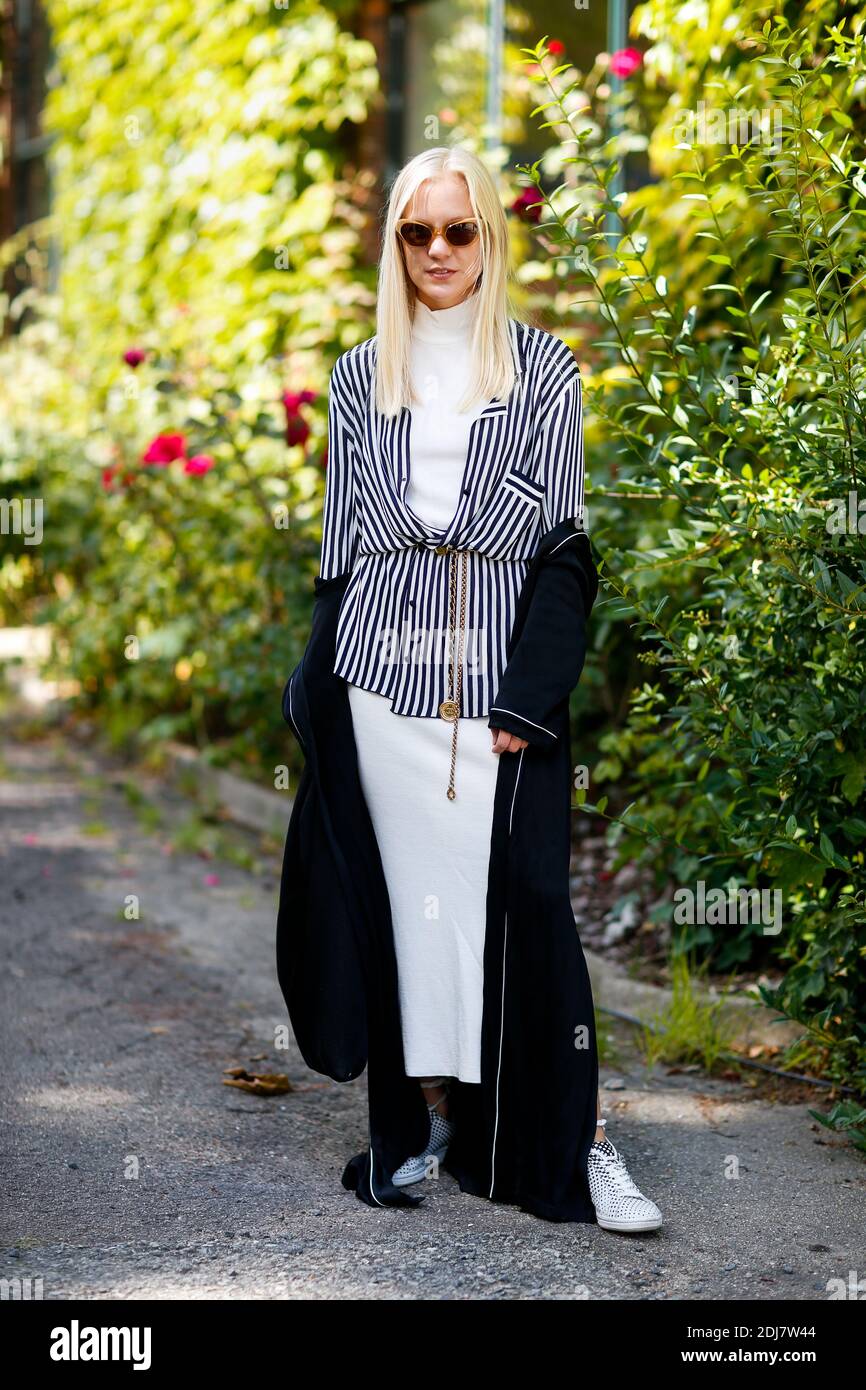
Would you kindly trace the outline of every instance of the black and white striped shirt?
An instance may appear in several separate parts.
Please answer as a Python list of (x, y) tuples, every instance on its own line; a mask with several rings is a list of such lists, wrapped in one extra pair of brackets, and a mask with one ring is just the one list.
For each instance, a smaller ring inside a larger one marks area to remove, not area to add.
[(447, 545), (468, 551), (460, 716), (485, 717), (495, 702), (521, 587), (542, 535), (563, 519), (583, 517), (584, 475), (582, 396), (579, 369), (570, 348), (550, 332), (509, 319), (517, 380), (506, 402), (494, 397), (473, 423), (457, 510), (447, 528), (436, 530), (414, 514), (405, 501), (409, 478), (411, 412), (407, 405), (389, 421), (376, 410), (373, 395), (376, 336), (346, 351), (336, 361), (330, 378), (328, 455), (320, 571), (323, 580), (351, 572), (339, 614), (334, 672), (354, 684), (389, 697), (394, 713), (437, 718), (441, 701), (448, 697), (449, 568), (464, 559), (436, 553), (436, 546)]

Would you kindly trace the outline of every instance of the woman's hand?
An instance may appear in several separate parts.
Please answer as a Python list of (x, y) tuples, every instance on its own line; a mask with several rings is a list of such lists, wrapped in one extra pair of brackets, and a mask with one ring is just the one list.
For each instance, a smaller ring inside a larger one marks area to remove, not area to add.
[(506, 751), (517, 752), (528, 746), (528, 742), (503, 730), (492, 728), (490, 731), (493, 739), (492, 752), (498, 754)]

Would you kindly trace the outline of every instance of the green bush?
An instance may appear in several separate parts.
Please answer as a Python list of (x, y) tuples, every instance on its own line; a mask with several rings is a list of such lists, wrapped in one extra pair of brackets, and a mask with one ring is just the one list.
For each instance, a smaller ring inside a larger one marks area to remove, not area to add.
[[(51, 135), (52, 214), (45, 224), (25, 230), (3, 252), (6, 262), (26, 253), (36, 284), (4, 309), (16, 332), (0, 349), (0, 476), (4, 496), (42, 499), (45, 538), (30, 548), (14, 535), (2, 537), (0, 604), (5, 621), (51, 621), (56, 635), (54, 671), (79, 681), (82, 707), (95, 709), (116, 739), (174, 736), (224, 744), (221, 756), (247, 759), (259, 769), (295, 750), (279, 719), (279, 690), (304, 646), (317, 561), (327, 421), (325, 388), (334, 356), (370, 332), (372, 272), (363, 266), (364, 178), (346, 182), (341, 127), (364, 119), (378, 80), (373, 46), (340, 28), (338, 12), (307, 0), (286, 9), (213, 0), (195, 6), (79, 4), (48, 0), (56, 56), (45, 119)], [(184, 457), (164, 464), (141, 461), (153, 439), (163, 434), (183, 435)], [(212, 458), (208, 472), (188, 472), (183, 458)]]
[(632, 692), (627, 721), (602, 737), (595, 800), (584, 809), (608, 816), (622, 862), (639, 857), (664, 883), (730, 890), (757, 888), (782, 894), (785, 927), (778, 937), (753, 921), (696, 923), (676, 936), (678, 950), (702, 949), (719, 969), (771, 959), (787, 967), (781, 986), (761, 994), (806, 1029), (808, 1058), (828, 1075), (866, 1095), (866, 951), (864, 887), (866, 739), (862, 712), (866, 676), (866, 328), (866, 215), (862, 107), (863, 37), (840, 28), (794, 32), (778, 17), (736, 44), (737, 62), (705, 69), (706, 99), (727, 114), (733, 106), (765, 112), (773, 123), (734, 142), (690, 139), (679, 102), (680, 139), (657, 186), (628, 196), (615, 194), (616, 140), (598, 148), (597, 131), (567, 108), (568, 88), (541, 73), (546, 121), (574, 132), (565, 161), (578, 172), (579, 198), (567, 183), (546, 196), (542, 229), (565, 273), (586, 283), (581, 314), (598, 317), (607, 331), (592, 342), (605, 367), (587, 380), (587, 411), (600, 424), (615, 483), (589, 496), (591, 525), (608, 596), (599, 606), (601, 641), (635, 640), (648, 675)]

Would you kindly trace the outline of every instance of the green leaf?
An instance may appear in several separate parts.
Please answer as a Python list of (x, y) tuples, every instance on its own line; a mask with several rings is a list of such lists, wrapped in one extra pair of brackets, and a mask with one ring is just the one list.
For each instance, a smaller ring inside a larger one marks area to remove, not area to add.
[(819, 842), (821, 856), (828, 865), (835, 865), (837, 857), (831, 841), (826, 833), (822, 831)]
[(858, 801), (862, 793), (866, 776), (866, 770), (862, 767), (857, 767), (848, 772), (842, 780), (841, 787), (842, 793), (852, 805)]

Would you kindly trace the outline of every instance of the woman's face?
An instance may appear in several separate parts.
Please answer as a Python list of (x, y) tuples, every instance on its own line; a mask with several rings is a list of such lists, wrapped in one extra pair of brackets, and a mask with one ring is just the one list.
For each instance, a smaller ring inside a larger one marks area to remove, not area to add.
[[(472, 292), (481, 270), (480, 236), (467, 246), (457, 247), (450, 244), (441, 232), (424, 247), (411, 247), (398, 237), (408, 275), (415, 287), (418, 298), (432, 310), (453, 307)], [(449, 223), (467, 220), (477, 221), (472, 209), (465, 180), (457, 174), (441, 174), (423, 183), (399, 216), (444, 229)]]

